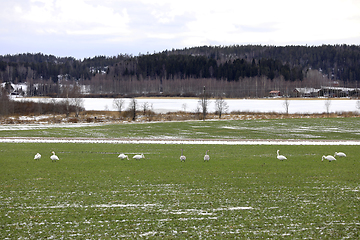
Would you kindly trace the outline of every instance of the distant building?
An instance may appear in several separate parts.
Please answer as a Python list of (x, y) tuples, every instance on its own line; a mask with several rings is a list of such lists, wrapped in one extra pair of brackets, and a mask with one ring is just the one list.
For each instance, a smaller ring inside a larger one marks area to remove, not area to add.
[(353, 88), (335, 87), (321, 87), (320, 94), (320, 96), (329, 97), (347, 97), (358, 96), (360, 91), (360, 89), (358, 88)]
[(321, 97), (319, 96), (326, 97), (347, 97), (358, 96), (360, 92), (360, 88), (354, 88), (334, 87), (326, 87), (322, 86), (320, 89), (314, 88), (295, 88), (293, 91), (295, 96), (298, 97)]
[(277, 97), (281, 96), (281, 92), (277, 90), (274, 90), (269, 92), (270, 97)]
[(295, 93), (296, 97), (318, 97), (319, 95), (319, 93), (321, 89), (312, 88), (308, 88), (304, 87), (306, 88), (295, 88), (293, 92)]

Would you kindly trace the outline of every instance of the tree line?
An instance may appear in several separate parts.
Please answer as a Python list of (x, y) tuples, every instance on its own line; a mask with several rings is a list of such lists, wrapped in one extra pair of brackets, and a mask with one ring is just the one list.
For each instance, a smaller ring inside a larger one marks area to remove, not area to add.
[(165, 53), (160, 54), (147, 55), (139, 56), (136, 60), (137, 64), (135, 69), (131, 69), (119, 66), (115, 71), (122, 73), (123, 76), (131, 75), (135, 75), (139, 78), (140, 77), (153, 79), (157, 78), (174, 79), (199, 78), (208, 78), (225, 79), (228, 81), (238, 81), (243, 78), (247, 78), (259, 76), (265, 76), (272, 80), (276, 77), (283, 76), (285, 80), (303, 80), (303, 74), (302, 69), (296, 66), (293, 67), (288, 64), (284, 64), (280, 60), (270, 59), (263, 59), (248, 61), (242, 58), (243, 59), (228, 60), (223, 63), (213, 58), (206, 56), (182, 55), (169, 55)]
[(228, 97), (264, 96), (270, 90), (276, 89), (286, 91), (293, 87), (317, 87), (327, 81), (334, 80), (341, 81), (347, 85), (357, 86), (357, 82), (360, 78), (360, 46), (354, 45), (291, 46), (235, 45), (231, 46), (207, 46), (168, 50), (158, 53), (135, 56), (124, 54), (110, 57), (104, 56), (97, 56), (92, 58), (76, 59), (72, 57), (59, 57), (38, 53), (34, 54), (30, 53), (0, 56), (0, 82), (11, 83), (28, 83), (27, 94), (33, 96), (43, 95), (54, 96), (64, 95), (66, 86), (80, 84), (89, 86), (90, 92), (94, 95), (128, 95), (161, 94), (188, 96), (201, 94), (201, 90), (204, 85), (208, 86), (209, 93), (220, 93)]
[(271, 59), (280, 61), (292, 67), (296, 66), (301, 69), (305, 70), (310, 68), (320, 70), (330, 78), (345, 81), (356, 81), (360, 80), (360, 45), (350, 45), (342, 44), (340, 45), (303, 46), (298, 46), (294, 45), (290, 46), (243, 45), (221, 46), (207, 46), (188, 48), (177, 50), (166, 51), (167, 54), (187, 54), (200, 55), (214, 58), (222, 62), (227, 61), (230, 59), (243, 59), (250, 61), (253, 59), (258, 60), (263, 59)]
[(53, 83), (63, 80), (90, 80), (95, 74), (99, 73), (108, 66), (111, 66), (125, 58), (132, 58), (128, 55), (113, 57), (98, 56), (91, 58), (86, 58), (82, 60), (79, 60), (72, 57), (57, 57), (52, 55), (48, 55), (40, 53), (35, 54), (25, 53), (27, 54), (8, 55), (0, 56), (0, 79), (3, 82), (20, 83), (32, 80), (36, 81), (41, 80), (51, 81)]

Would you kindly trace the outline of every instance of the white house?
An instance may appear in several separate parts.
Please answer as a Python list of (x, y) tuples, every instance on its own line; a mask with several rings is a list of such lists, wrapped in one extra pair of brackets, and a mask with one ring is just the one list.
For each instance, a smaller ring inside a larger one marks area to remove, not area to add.
[(306, 88), (296, 88), (294, 89), (294, 93), (295, 93), (297, 97), (318, 97), (319, 95), (319, 93), (321, 89), (311, 88), (310, 88), (304, 87)]

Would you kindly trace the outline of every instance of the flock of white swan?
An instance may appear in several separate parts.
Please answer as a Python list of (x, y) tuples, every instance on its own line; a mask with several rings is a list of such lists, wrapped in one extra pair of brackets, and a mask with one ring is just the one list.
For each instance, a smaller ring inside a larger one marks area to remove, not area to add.
[[(145, 157), (143, 153), (142, 154), (138, 154), (133, 156), (133, 159), (139, 160), (141, 159), (145, 159)], [(125, 159), (129, 160), (128, 156), (123, 153), (122, 153), (117, 157), (121, 159)]]
[[(334, 156), (330, 155), (325, 156), (324, 154), (322, 157), (322, 161), (327, 160), (330, 162), (336, 160), (335, 156), (340, 157), (346, 157), (346, 154), (342, 152), (335, 152)], [(51, 154), (50, 159), (53, 161), (51, 162), (55, 162), (59, 160), (59, 157), (54, 153), (56, 152), (52, 151), (52, 156)], [(280, 155), (279, 152), (281, 150), (277, 150), (277, 159), (282, 161), (287, 159), (284, 155)], [(133, 159), (139, 160), (141, 159), (145, 159), (145, 157), (143, 153), (142, 154), (138, 154), (133, 156)], [(186, 158), (186, 157), (187, 156), (183, 155), (183, 149), (181, 149), (180, 161), (183, 162), (185, 162)], [(130, 160), (129, 159), (129, 157), (123, 153), (122, 153), (117, 157), (123, 160), (124, 159)], [(210, 156), (208, 154), (209, 150), (207, 150), (204, 156), (204, 161), (208, 161), (210, 160)], [(40, 153), (36, 153), (36, 154), (34, 157), (35, 160), (39, 160), (41, 158), (41, 154)]]
[[(133, 159), (139, 160), (141, 159), (145, 159), (145, 158), (144, 154), (140, 154), (142, 155), (135, 155), (134, 154)], [(181, 149), (180, 161), (185, 163), (186, 157), (183, 153), (183, 149)], [(122, 153), (117, 157), (123, 160), (124, 159), (130, 160), (129, 159), (129, 157), (123, 153)], [(208, 161), (210, 160), (210, 156), (208, 154), (209, 150), (207, 150), (204, 156), (204, 161)]]
[[(334, 156), (330, 155), (325, 156), (324, 154), (322, 157), (322, 161), (324, 161), (324, 159), (330, 161), (328, 162), (334, 161), (336, 160), (335, 156), (342, 157), (346, 157), (346, 154), (342, 152), (335, 152)], [(284, 160), (288, 159), (284, 156), (279, 154), (279, 150), (277, 150), (277, 159), (282, 160), (280, 161)]]
[[(51, 154), (50, 159), (53, 161), (51, 162), (55, 162), (59, 160), (59, 157), (54, 153), (56, 152), (52, 151), (52, 156)], [(139, 160), (141, 159), (145, 159), (145, 158), (144, 154), (140, 154), (133, 156), (133, 159)], [(36, 153), (34, 157), (34, 160), (38, 160), (42, 157), (40, 153)], [(129, 160), (128, 156), (122, 153), (118, 157), (121, 159), (125, 159), (125, 158)]]
[[(59, 160), (59, 158), (55, 153), (54, 151), (50, 152), (53, 154), (50, 156), (50, 159), (53, 161), (51, 162), (55, 162)], [(38, 160), (42, 157), (40, 153), (36, 153), (34, 157), (34, 160)]]

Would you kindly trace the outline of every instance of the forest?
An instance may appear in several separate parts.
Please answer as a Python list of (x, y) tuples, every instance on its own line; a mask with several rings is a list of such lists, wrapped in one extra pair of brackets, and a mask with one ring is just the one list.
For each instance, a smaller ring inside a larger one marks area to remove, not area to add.
[(59, 57), (38, 53), (28, 53), (0, 56), (0, 82), (5, 83), (8, 92), (12, 91), (10, 83), (27, 83), (26, 92), (20, 93), (29, 96), (45, 96), (60, 97), (68, 93), (67, 86), (81, 85), (86, 87), (86, 92), (88, 96), (172, 96), (197, 96), (202, 93), (203, 85), (207, 87), (208, 93), (214, 96), (235, 97), (266, 97), (271, 90), (278, 90), (290, 95), (294, 87), (315, 87), (328, 86), (335, 82), (346, 87), (356, 87), (360, 78), (360, 46), (354, 45), (291, 46), (235, 45), (231, 46), (205, 46), (181, 49), (173, 49), (157, 53), (135, 56), (124, 54), (110, 57), (106, 56), (96, 56), (91, 58), (77, 59), (70, 57)]

